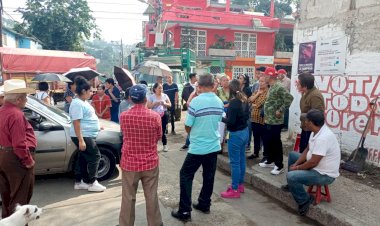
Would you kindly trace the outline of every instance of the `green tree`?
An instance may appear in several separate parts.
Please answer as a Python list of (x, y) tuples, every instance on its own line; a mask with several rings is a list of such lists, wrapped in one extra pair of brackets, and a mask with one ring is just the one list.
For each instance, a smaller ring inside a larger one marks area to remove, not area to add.
[[(300, 0), (275, 0), (275, 17), (279, 18), (283, 18), (284, 16), (289, 15), (293, 12), (292, 6), (294, 3), (295, 7), (299, 1)], [(249, 0), (250, 3), (253, 3), (256, 12), (261, 12), (265, 13), (266, 17), (270, 15), (270, 10), (271, 0)]]
[(26, 0), (26, 8), (20, 8), (16, 11), (22, 13), (23, 23), (16, 25), (14, 29), (21, 33), (28, 35), (34, 36), (40, 40), (44, 49), (77, 51), (83, 51), (83, 41), (92, 37), (99, 37), (99, 30), (95, 22), (95, 18), (91, 15), (91, 11), (86, 0)]

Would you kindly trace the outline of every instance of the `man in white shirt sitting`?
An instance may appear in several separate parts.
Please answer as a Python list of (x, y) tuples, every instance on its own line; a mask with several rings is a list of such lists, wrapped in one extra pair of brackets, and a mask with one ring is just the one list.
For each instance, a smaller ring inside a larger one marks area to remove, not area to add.
[(304, 186), (317, 185), (324, 185), (331, 184), (339, 175), (339, 169), (341, 157), (340, 147), (336, 137), (332, 131), (324, 124), (325, 120), (324, 114), (321, 110), (311, 109), (306, 115), (305, 125), (312, 133), (310, 137), (309, 144), (305, 151), (301, 154), (292, 151), (289, 155), (288, 163), (289, 171), (287, 174), (287, 180), (288, 184), (282, 187), (283, 190), (291, 192), (295, 200), (299, 206), (299, 214), (302, 216), (306, 215), (309, 209), (310, 204), (314, 203), (314, 197), (310, 195), (305, 191)]

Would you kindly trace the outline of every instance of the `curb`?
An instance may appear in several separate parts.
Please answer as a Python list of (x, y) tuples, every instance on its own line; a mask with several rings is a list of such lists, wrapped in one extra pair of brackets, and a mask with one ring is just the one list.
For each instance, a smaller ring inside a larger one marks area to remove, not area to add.
[[(285, 192), (280, 189), (282, 184), (277, 181), (272, 180), (266, 175), (253, 169), (246, 168), (245, 182), (260, 190), (269, 196), (279, 201), (294, 210), (298, 209), (297, 205), (294, 200), (290, 193)], [(347, 216), (337, 211), (332, 210), (328, 205), (318, 205), (314, 206), (312, 205), (307, 215), (307, 217), (316, 221), (324, 225), (345, 226), (362, 225), (363, 222), (359, 222), (352, 218), (347, 218)], [(228, 172), (230, 175), (230, 170), (229, 159), (224, 156), (218, 155), (217, 167), (222, 170)]]

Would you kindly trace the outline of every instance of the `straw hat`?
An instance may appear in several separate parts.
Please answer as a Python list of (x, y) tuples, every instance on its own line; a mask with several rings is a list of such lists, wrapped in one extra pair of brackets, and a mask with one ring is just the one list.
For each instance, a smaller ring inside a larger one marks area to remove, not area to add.
[(9, 79), (11, 80), (6, 80), (4, 83), (4, 93), (7, 94), (17, 94), (26, 93), (28, 94), (33, 93), (36, 91), (32, 88), (27, 88), (26, 85), (25, 81), (17, 79)]

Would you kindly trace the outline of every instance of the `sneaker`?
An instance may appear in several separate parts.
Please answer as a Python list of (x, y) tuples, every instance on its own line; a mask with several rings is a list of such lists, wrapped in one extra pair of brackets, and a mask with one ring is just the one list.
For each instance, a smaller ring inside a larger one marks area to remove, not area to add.
[(87, 190), (89, 188), (89, 184), (83, 182), (83, 180), (80, 181), (82, 182), (76, 182), (74, 186), (74, 189), (77, 190)]
[(171, 135), (177, 135), (177, 134), (174, 130), (173, 132), (172, 130)]
[[(244, 193), (245, 191), (245, 189), (244, 184), (240, 184), (239, 186), (238, 184), (238, 190), (240, 193)], [(232, 185), (231, 185), (228, 187), (232, 189)]]
[(267, 168), (271, 168), (275, 166), (276, 165), (272, 162), (273, 163), (268, 163), (268, 162), (266, 159), (264, 162), (260, 162), (259, 165), (260, 167)]
[(167, 145), (164, 145), (163, 148), (163, 152), (168, 152), (168, 148)]
[(311, 195), (309, 199), (305, 204), (299, 205), (298, 212), (301, 216), (305, 216), (309, 210), (310, 204), (312, 204), (313, 203), (315, 199), (314, 196)]
[(106, 190), (106, 187), (100, 184), (99, 184), (97, 180), (95, 180), (95, 182), (89, 185), (88, 190), (88, 191), (93, 192), (102, 192)]
[(221, 193), (221, 197), (226, 198), (240, 198), (240, 192), (237, 190), (233, 190), (233, 189), (229, 187), (226, 191), (222, 192)]
[(191, 221), (191, 213), (189, 212), (185, 212), (175, 211), (174, 210), (171, 212), (171, 216), (181, 221), (186, 222)]
[(192, 205), (194, 209), (195, 209), (202, 212), (202, 213), (206, 214), (210, 214), (210, 207), (204, 207), (200, 205), (199, 204), (199, 203), (195, 204)]
[(248, 153), (252, 152), (250, 151), (251, 147), (250, 146), (246, 146), (246, 151), (244, 152)]
[(183, 145), (180, 150), (183, 151), (187, 150), (189, 147), (187, 145)]
[(276, 166), (274, 166), (274, 168), (271, 172), (272, 175), (278, 175), (284, 172), (284, 168), (282, 168), (284, 167), (280, 168)]

